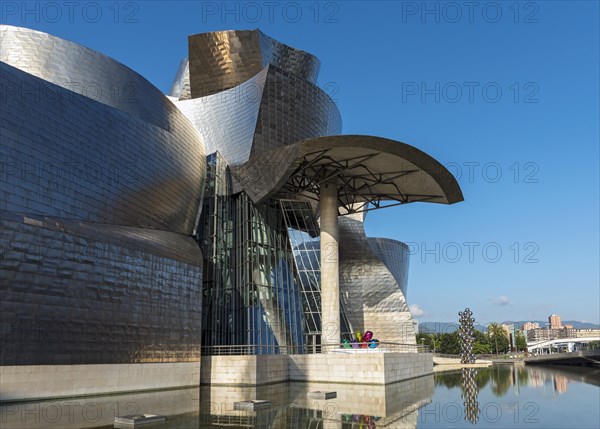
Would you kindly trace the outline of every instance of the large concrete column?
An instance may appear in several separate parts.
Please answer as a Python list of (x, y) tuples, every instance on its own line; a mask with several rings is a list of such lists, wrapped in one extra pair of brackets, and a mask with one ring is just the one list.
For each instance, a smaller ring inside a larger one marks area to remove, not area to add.
[[(321, 278), (322, 344), (336, 344), (341, 342), (340, 321), (339, 271), (338, 223), (337, 185), (333, 183), (326, 183), (321, 185), (320, 192), (320, 222)], [(325, 347), (322, 352), (328, 352)]]

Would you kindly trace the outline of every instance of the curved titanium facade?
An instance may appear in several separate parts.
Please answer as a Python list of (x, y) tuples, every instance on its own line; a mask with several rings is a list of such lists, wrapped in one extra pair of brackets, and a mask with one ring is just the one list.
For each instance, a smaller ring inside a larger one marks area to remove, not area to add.
[(206, 145), (208, 154), (219, 152), (231, 167), (245, 163), (249, 159), (262, 100), (262, 95), (269, 70), (266, 68), (247, 81), (233, 88), (210, 96), (175, 102), (181, 111), (189, 118), (201, 134)]
[[(72, 43), (39, 32), (1, 26), (0, 82), (7, 90), (0, 105), (0, 124), (2, 171), (0, 208), (2, 218), (0, 272), (2, 277), (0, 318), (8, 333), (0, 353), (1, 365), (81, 364), (195, 361), (199, 360), (202, 260), (200, 249), (191, 237), (195, 227), (205, 180), (204, 146), (192, 124), (166, 97), (137, 74), (109, 58)], [(86, 96), (69, 84), (93, 82), (104, 91), (112, 84), (132, 83), (139, 101), (130, 104), (124, 99)]]
[[(319, 61), (311, 55), (274, 41), (258, 31), (230, 31), (189, 36), (189, 63), (181, 65), (170, 95), (180, 99), (175, 103), (190, 119), (204, 138), (209, 153), (219, 152), (209, 161), (210, 170), (221, 171), (217, 164), (225, 162), (229, 168), (220, 175), (231, 175), (231, 196), (222, 196), (212, 188), (220, 180), (211, 177), (206, 191), (205, 210), (198, 226), (198, 239), (206, 256), (204, 322), (203, 346), (238, 344), (273, 346), (282, 345), (302, 346), (307, 337), (302, 335), (307, 325), (300, 316), (300, 285), (298, 276), (279, 205), (273, 200), (258, 201), (253, 197), (273, 192), (277, 184), (276, 175), (281, 174), (290, 163), (284, 160), (287, 146), (309, 138), (336, 134), (341, 131), (341, 117), (335, 104), (325, 92), (314, 84), (319, 68)], [(244, 166), (266, 159), (269, 164), (265, 181), (249, 181)], [(191, 100), (185, 93), (188, 84), (190, 88)], [(224, 241), (218, 236), (231, 236), (231, 240)]]
[[(269, 66), (260, 106), (254, 131), (254, 136), (249, 158), (242, 164), (232, 164), (232, 173), (236, 181), (235, 191), (245, 191), (253, 201), (259, 202), (278, 191), (285, 182), (285, 175), (297, 159), (299, 151), (298, 142), (308, 139), (338, 134), (342, 128), (342, 120), (336, 105), (324, 91), (310, 82), (290, 74), (274, 66)], [(231, 143), (225, 142), (225, 147)]]
[(20, 214), (1, 211), (0, 257), (0, 321), (3, 331), (0, 365), (38, 365), (101, 364), (198, 361), (200, 357), (200, 334), (202, 261), (198, 246), (192, 238), (165, 231), (108, 225)]
[[(437, 161), (412, 146), (372, 136), (341, 136), (342, 122), (338, 107), (316, 83), (320, 62), (312, 55), (275, 41), (259, 31), (226, 31), (189, 36), (189, 60), (182, 61), (169, 98), (138, 74), (108, 57), (71, 42), (36, 31), (0, 25), (0, 84), (4, 90), (0, 111), (1, 198), (0, 321), (8, 333), (0, 351), (0, 365), (166, 362), (199, 361), (201, 344), (211, 349), (224, 345), (247, 345), (249, 353), (285, 352), (280, 346), (319, 346), (320, 300), (316, 213), (321, 183), (336, 183), (342, 213), (350, 214), (362, 206), (378, 206), (382, 200), (400, 203), (423, 201), (450, 204), (463, 200), (459, 185)], [(373, 330), (379, 340), (414, 344), (414, 329), (405, 299), (409, 251), (399, 242), (365, 237), (361, 218), (340, 217), (340, 262), (343, 330)]]
[[(286, 216), (297, 211), (282, 200), (319, 199), (320, 183), (332, 176), (338, 188), (340, 204), (347, 213), (380, 206), (383, 200), (398, 204), (422, 201), (450, 204), (463, 200), (462, 194), (456, 181), (442, 165), (425, 153), (407, 144), (372, 136), (340, 135), (342, 124), (338, 109), (328, 95), (315, 85), (319, 64), (312, 56), (274, 41), (258, 31), (230, 31), (196, 35), (189, 38), (189, 61), (180, 67), (172, 95), (180, 98), (177, 104), (203, 134), (210, 152), (219, 152), (230, 167), (232, 181), (232, 194), (247, 194), (257, 208), (264, 206), (273, 207), (272, 200), (279, 200)], [(348, 313), (348, 320), (342, 315), (345, 325), (359, 330), (372, 329), (378, 332), (381, 340), (414, 344), (414, 329), (405, 299), (408, 271), (408, 250), (404, 244), (391, 240), (366, 239), (361, 221), (354, 226), (351, 219), (341, 218), (341, 250), (342, 294), (350, 298), (342, 303)], [(317, 271), (298, 268), (308, 265), (298, 251), (296, 266), (304, 297), (306, 335), (319, 335), (320, 316), (316, 314), (320, 293), (308, 279), (309, 275), (319, 276)], [(288, 235), (297, 233), (288, 224)], [(192, 99), (186, 101), (188, 85)]]
[(393, 276), (401, 290), (405, 298), (407, 297), (408, 279), (409, 265), (410, 255), (409, 248), (406, 244), (396, 240), (384, 238), (375, 238), (367, 237), (368, 243), (372, 252), (382, 261)]
[(191, 88), (191, 98), (198, 98), (227, 90), (248, 80), (257, 74), (269, 64), (275, 66), (310, 82), (315, 83), (320, 66), (319, 60), (312, 55), (300, 50), (285, 45), (268, 37), (258, 30), (248, 31), (237, 31), (233, 30), (198, 34), (188, 38), (189, 60), (189, 77)]
[(191, 98), (191, 93), (189, 75), (189, 63), (187, 57), (181, 61), (175, 78), (173, 82), (170, 90), (168, 95), (176, 100), (186, 100)]
[[(96, 222), (161, 229), (188, 234), (193, 233), (203, 191), (205, 172), (205, 150), (199, 135), (187, 118), (163, 95), (140, 76), (110, 58), (69, 42), (29, 30), (4, 26), (0, 28), (2, 58), (9, 59), (16, 69), (2, 62), (2, 82), (7, 89), (2, 105), (7, 133), (3, 138), (2, 159), (14, 173), (3, 177), (3, 185), (10, 187), (8, 197), (1, 202), (0, 209)], [(129, 82), (140, 89), (138, 106), (157, 115), (148, 118), (141, 112), (126, 113), (127, 101), (119, 100), (113, 105), (84, 96), (53, 83), (66, 81), (77, 82), (95, 82), (105, 90), (111, 82)], [(52, 58), (51, 64), (42, 61), (48, 56)]]
[[(209, 153), (219, 152), (231, 168), (235, 192), (246, 191), (254, 202), (261, 200), (276, 189), (284, 172), (294, 158), (286, 146), (311, 138), (338, 134), (342, 128), (341, 116), (333, 100), (315, 84), (320, 62), (313, 56), (280, 43), (256, 31), (230, 31), (200, 34), (189, 37), (189, 61), (181, 64), (172, 88), (171, 95), (180, 99), (175, 103), (194, 124), (204, 138)], [(247, 172), (254, 167), (262, 172), (252, 175)], [(187, 99), (186, 86), (190, 87), (191, 99)]]
[(1, 156), (7, 169), (2, 181), (7, 194), (0, 202), (0, 209), (4, 210), (95, 222), (160, 229), (187, 234), (192, 234), (198, 212), (205, 172), (200, 141), (195, 133), (178, 136), (98, 102), (46, 82), (2, 63), (2, 83), (8, 87), (21, 88), (38, 88), (34, 91), (17, 91), (2, 103), (3, 116), (5, 123)]
[(406, 282), (399, 283), (397, 279), (403, 280), (407, 278), (408, 259), (402, 259), (409, 254), (403, 252), (404, 246), (387, 245), (383, 249), (377, 239), (372, 239), (365, 237), (363, 221), (355, 215), (339, 217), (340, 294), (349, 321), (353, 328), (362, 332), (370, 329), (379, 341), (409, 344), (415, 344), (416, 340), (412, 318), (405, 298)]
[(314, 137), (329, 136), (340, 133), (342, 129), (342, 121), (338, 108), (326, 92), (306, 79), (274, 66), (270, 66), (264, 91), (252, 149), (252, 157), (262, 156), (264, 152)]
[(5, 25), (0, 25), (0, 61), (68, 90), (121, 110), (183, 138), (192, 139), (196, 138), (193, 130), (171, 102), (155, 87), (143, 77), (129, 68), (107, 56), (75, 43), (41, 32), (24, 28)]

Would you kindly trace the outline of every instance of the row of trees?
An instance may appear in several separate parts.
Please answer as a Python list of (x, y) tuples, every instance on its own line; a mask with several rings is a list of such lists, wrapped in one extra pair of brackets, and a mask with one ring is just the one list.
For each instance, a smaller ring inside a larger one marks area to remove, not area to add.
[[(488, 327), (486, 334), (475, 329), (474, 333), (473, 352), (475, 355), (496, 353), (497, 354), (506, 353), (511, 349), (507, 332), (497, 323), (491, 323)], [(417, 334), (417, 343), (421, 345), (425, 345), (437, 353), (448, 354), (460, 354), (460, 339), (458, 331), (451, 333), (421, 333)], [(516, 332), (516, 346), (518, 351), (525, 351), (526, 347), (526, 340), (521, 330)]]

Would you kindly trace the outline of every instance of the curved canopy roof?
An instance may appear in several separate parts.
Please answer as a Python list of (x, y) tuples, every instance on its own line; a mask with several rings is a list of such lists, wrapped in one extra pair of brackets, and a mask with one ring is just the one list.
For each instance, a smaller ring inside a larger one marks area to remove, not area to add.
[[(456, 180), (446, 168), (429, 155), (407, 144), (379, 137), (360, 135), (337, 135), (310, 139), (273, 151), (278, 153), (263, 153), (242, 171), (238, 171), (238, 175), (244, 174), (246, 182), (251, 181), (256, 184), (271, 184), (271, 190), (264, 189), (265, 193), (259, 191), (257, 186), (252, 199), (260, 200), (268, 196), (287, 198), (303, 197), (318, 200), (320, 184), (333, 181), (337, 184), (339, 205), (345, 213), (353, 213), (391, 205), (421, 202), (452, 204), (463, 200), (462, 192)], [(268, 160), (277, 160), (276, 164)], [(381, 204), (387, 201), (392, 204)]]

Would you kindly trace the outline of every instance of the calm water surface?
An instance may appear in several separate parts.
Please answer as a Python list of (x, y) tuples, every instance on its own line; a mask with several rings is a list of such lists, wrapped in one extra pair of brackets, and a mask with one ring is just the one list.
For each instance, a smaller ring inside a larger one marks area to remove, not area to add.
[[(477, 369), (465, 369), (434, 374), (384, 386), (310, 383), (285, 383), (255, 387), (204, 386), (193, 388), (154, 392), (5, 405), (0, 406), (0, 429), (46, 429), (113, 428), (114, 417), (141, 413), (167, 415), (167, 422), (141, 426), (147, 429), (186, 429), (235, 427), (258, 428), (344, 429), (399, 428), (596, 428), (600, 428), (600, 369), (574, 367), (540, 367), (503, 365)], [(252, 412), (234, 410), (233, 402), (253, 399), (268, 400), (273, 404), (265, 410)], [(337, 391), (337, 398), (325, 401), (308, 398), (308, 392), (320, 391)]]
[(549, 367), (516, 367), (505, 365), (476, 370), (464, 370), (434, 375), (435, 390), (430, 403), (420, 409), (416, 427), (423, 428), (453, 427), (458, 428), (472, 427), (483, 428), (600, 428), (600, 371), (596, 369), (563, 366)]
[[(600, 369), (561, 366), (543, 367), (502, 365), (487, 368), (458, 370), (440, 373), (388, 386), (354, 388), (349, 385), (313, 385), (302, 383), (292, 383), (277, 387), (266, 387), (263, 391), (223, 392), (211, 387), (212, 410), (201, 414), (175, 417), (164, 428), (213, 427), (319, 428), (433, 428), (600, 428)], [(273, 401), (273, 408), (262, 412), (250, 413), (228, 410), (227, 399), (244, 396), (248, 398), (267, 399)], [(307, 391), (331, 389), (338, 392), (338, 399), (326, 401), (314, 401), (306, 398)], [(206, 401), (208, 393), (205, 389), (201, 393)]]

